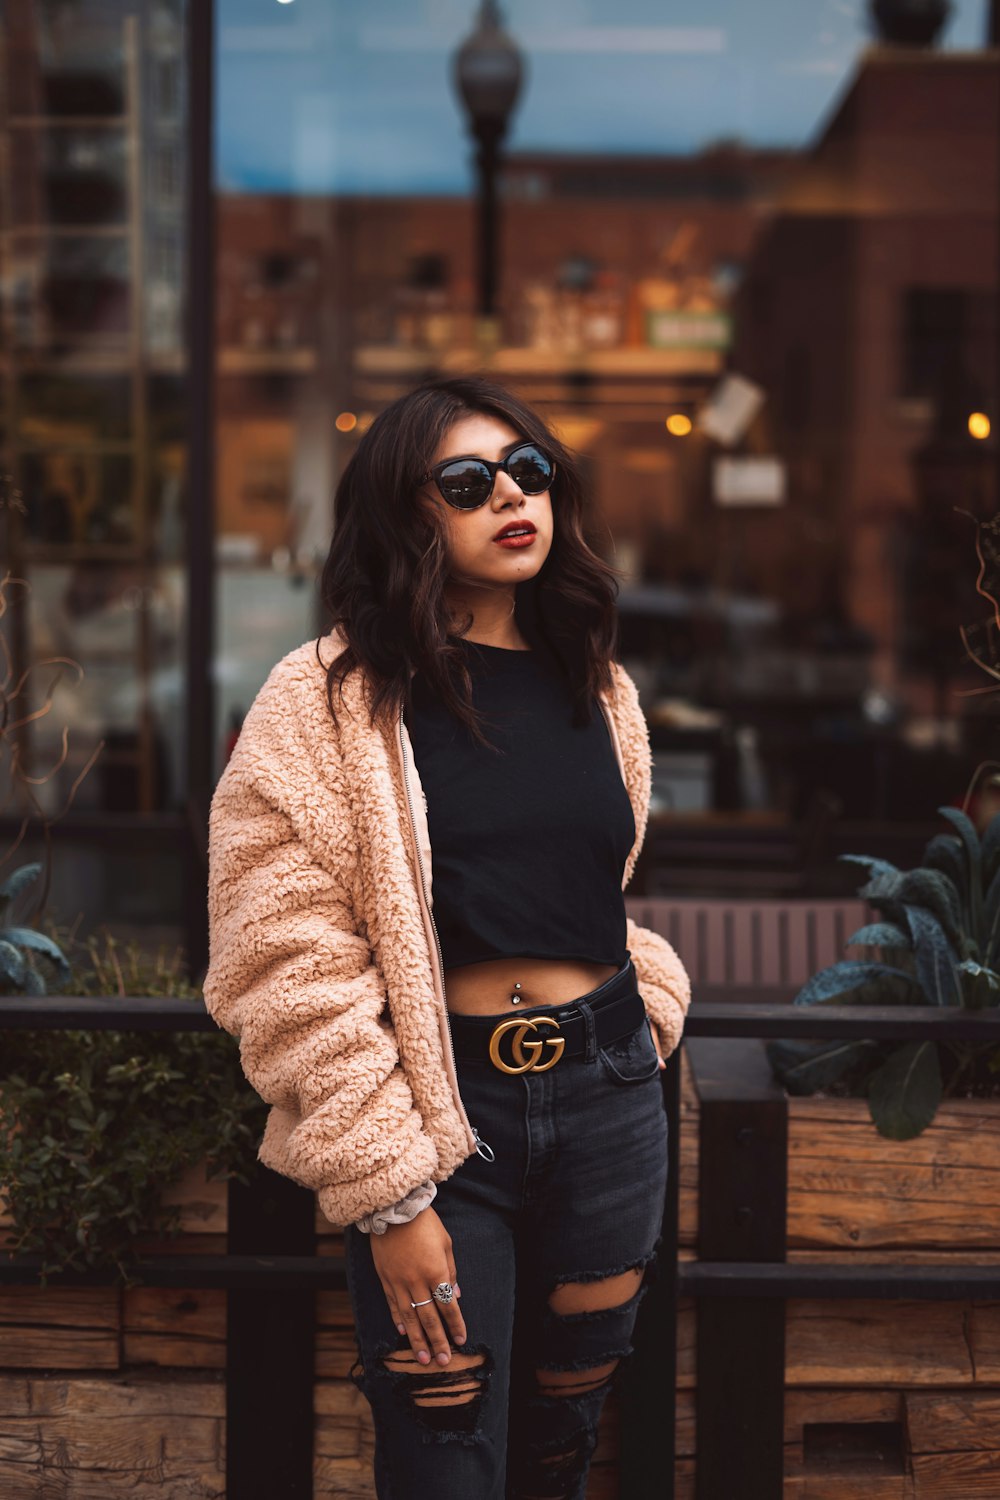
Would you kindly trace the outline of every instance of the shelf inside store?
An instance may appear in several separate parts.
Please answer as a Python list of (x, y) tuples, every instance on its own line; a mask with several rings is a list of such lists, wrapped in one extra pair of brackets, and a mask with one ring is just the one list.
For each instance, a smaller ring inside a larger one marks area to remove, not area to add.
[(21, 454), (44, 456), (56, 455), (78, 457), (117, 455), (127, 456), (135, 451), (136, 441), (127, 439), (102, 441), (72, 441), (62, 442), (57, 438), (46, 439), (41, 442), (19, 442), (18, 449)]
[(21, 543), (21, 549), (26, 560), (37, 566), (66, 566), (81, 563), (125, 563), (137, 565), (159, 563), (160, 559), (150, 559), (137, 544), (123, 543), (97, 543), (90, 541), (60, 543), (38, 542), (25, 538)]
[(217, 373), (224, 375), (285, 374), (307, 374), (315, 371), (319, 364), (318, 351), (312, 346), (268, 347), (257, 348), (233, 345), (220, 347), (217, 354)]
[[(0, 371), (11, 369), (20, 374), (31, 373), (76, 375), (131, 374), (139, 363), (148, 374), (183, 374), (186, 369), (186, 355), (182, 349), (132, 355), (124, 350), (88, 350), (69, 353), (11, 352), (0, 354)], [(309, 374), (317, 370), (320, 364), (318, 351), (311, 347), (245, 348), (241, 346), (225, 346), (218, 349), (216, 369), (219, 375)]]
[(107, 238), (111, 237), (128, 238), (133, 231), (129, 224), (110, 223), (104, 224), (66, 222), (66, 223), (14, 225), (0, 229), (0, 237), (9, 239), (33, 237), (39, 238), (80, 237)]
[[(0, 371), (11, 369), (20, 374), (53, 374), (86, 376), (108, 374), (131, 374), (136, 368), (137, 358), (126, 351), (94, 349), (60, 353), (37, 351), (0, 353)], [(187, 366), (184, 352), (178, 349), (143, 354), (139, 361), (146, 372), (154, 374), (182, 374)]]
[[(648, 378), (715, 374), (722, 370), (723, 352), (713, 348), (658, 349), (645, 347), (628, 347), (567, 351), (508, 346), (499, 348), (488, 357), (489, 366), (498, 373), (527, 376), (583, 375), (612, 378)], [(397, 376), (416, 371), (439, 370), (443, 373), (454, 373), (482, 367), (484, 354), (474, 346), (440, 349), (403, 347), (391, 345), (361, 345), (354, 352), (354, 368), (357, 374), (372, 376)]]
[(9, 116), (6, 123), (9, 128), (37, 128), (41, 129), (60, 128), (76, 129), (125, 128), (129, 123), (127, 115), (104, 115), (88, 114), (84, 115), (30, 114)]

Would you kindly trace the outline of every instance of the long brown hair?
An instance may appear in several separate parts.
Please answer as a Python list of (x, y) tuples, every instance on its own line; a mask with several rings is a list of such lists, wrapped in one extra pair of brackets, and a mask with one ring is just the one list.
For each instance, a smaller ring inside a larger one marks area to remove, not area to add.
[(617, 641), (617, 572), (590, 549), (583, 534), (583, 490), (579, 462), (530, 407), (506, 388), (479, 376), (426, 382), (394, 402), (374, 419), (346, 466), (336, 491), (334, 532), (321, 577), (321, 596), (332, 627), (339, 627), (348, 645), (327, 669), (328, 700), (334, 719), (333, 691), (355, 667), (363, 669), (372, 724), (382, 714), (394, 716), (409, 705), (411, 674), (417, 670), (478, 741), (488, 743), (471, 700), (471, 683), (444, 594), (449, 571), (446, 537), (437, 508), (418, 506), (414, 497), (445, 435), (457, 420), (478, 413), (507, 422), (523, 439), (536, 442), (553, 456), (558, 469), (552, 485), (553, 536), (550, 551), (537, 576), (516, 586), (517, 626), (535, 649), (546, 650), (565, 672), (572, 690), (575, 722), (587, 722), (592, 694), (611, 685), (610, 663)]

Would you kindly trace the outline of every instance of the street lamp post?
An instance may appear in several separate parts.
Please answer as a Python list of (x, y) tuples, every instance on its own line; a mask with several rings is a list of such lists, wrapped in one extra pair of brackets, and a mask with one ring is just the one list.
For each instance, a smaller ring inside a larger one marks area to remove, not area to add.
[(463, 42), (454, 58), (453, 77), (457, 91), (467, 113), (470, 131), (477, 144), (478, 198), (478, 313), (487, 326), (495, 325), (499, 277), (497, 176), (502, 142), (506, 132), (509, 118), (521, 90), (524, 69), (521, 54), (512, 39), (503, 30), (499, 4), (494, 0), (482, 0), (476, 30)]

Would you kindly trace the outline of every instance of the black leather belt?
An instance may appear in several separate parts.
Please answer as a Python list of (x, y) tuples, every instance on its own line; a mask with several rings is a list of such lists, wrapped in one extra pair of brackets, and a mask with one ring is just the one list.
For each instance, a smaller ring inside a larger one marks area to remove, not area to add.
[(634, 968), (629, 960), (625, 967), (604, 984), (575, 1002), (530, 1007), (497, 1021), (497, 1017), (449, 1013), (449, 1021), (457, 1060), (490, 1062), (501, 1071), (512, 1074), (546, 1071), (564, 1059), (588, 1056), (588, 1028), (594, 1032), (590, 1044), (593, 1051), (632, 1033), (643, 1022), (647, 1012), (637, 988)]

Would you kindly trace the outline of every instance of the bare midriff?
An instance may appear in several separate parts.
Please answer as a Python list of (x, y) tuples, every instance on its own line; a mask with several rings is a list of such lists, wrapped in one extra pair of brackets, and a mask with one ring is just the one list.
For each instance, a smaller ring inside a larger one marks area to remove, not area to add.
[[(586, 994), (612, 977), (618, 970), (615, 964), (531, 958), (491, 960), (449, 968), (444, 975), (448, 1010), (456, 1013), (476, 1015), (494, 1015), (536, 1005), (568, 1003)], [(518, 1004), (513, 1004), (511, 996), (519, 996)]]

